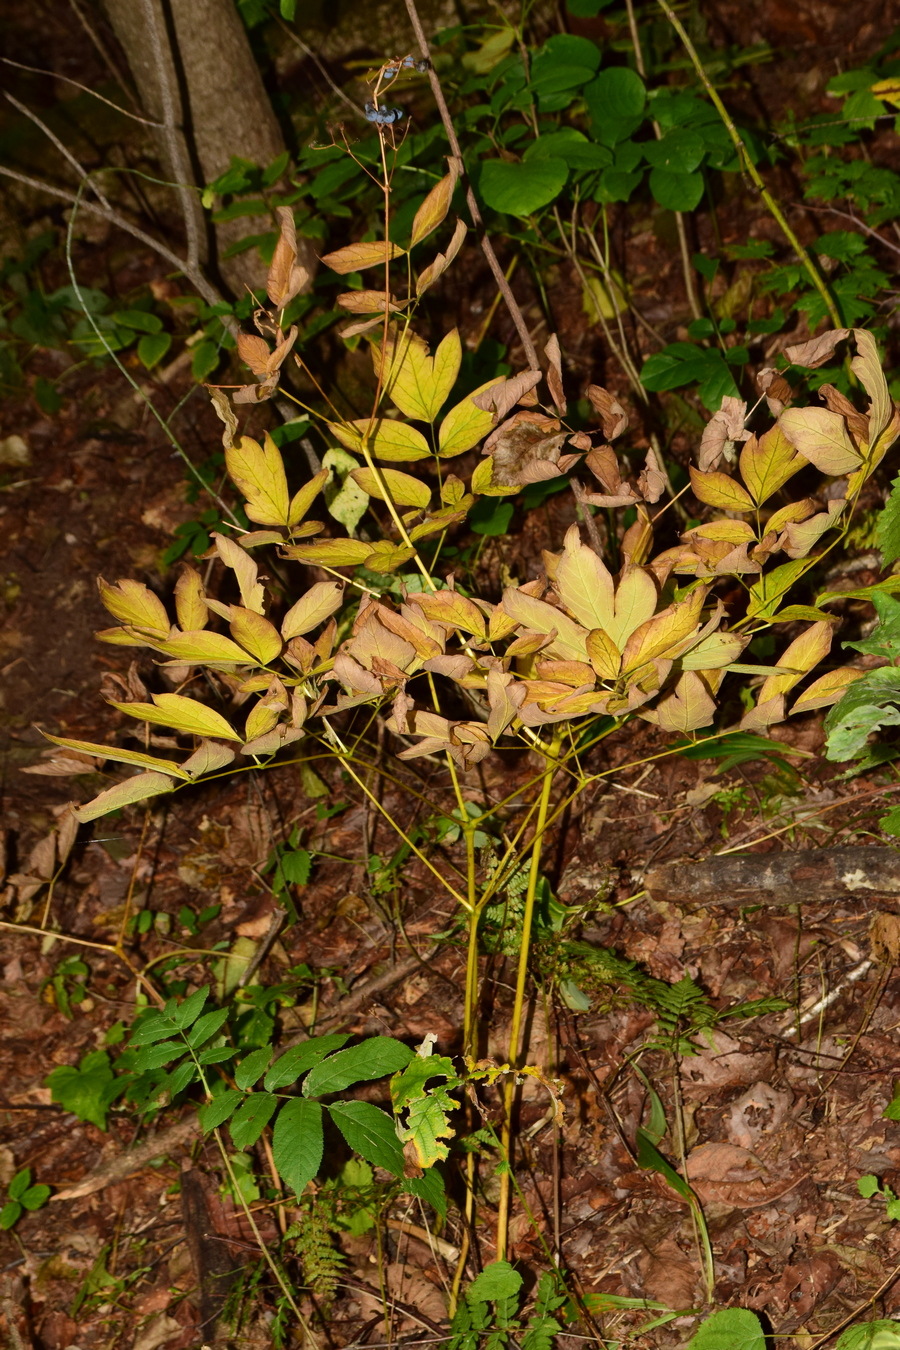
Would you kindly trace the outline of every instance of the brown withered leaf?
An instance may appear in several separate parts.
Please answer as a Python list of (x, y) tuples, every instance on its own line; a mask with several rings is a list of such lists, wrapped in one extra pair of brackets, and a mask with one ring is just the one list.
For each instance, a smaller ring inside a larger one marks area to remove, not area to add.
[(720, 407), (706, 427), (702, 435), (698, 456), (698, 466), (702, 472), (715, 469), (728, 449), (729, 443), (733, 444), (738, 441), (746, 441), (750, 435), (743, 424), (747, 414), (747, 404), (740, 399), (725, 395)]
[(756, 376), (756, 383), (758, 388), (765, 396), (770, 413), (777, 418), (793, 398), (793, 389), (784, 377), (772, 367), (763, 367)]
[(491, 433), (484, 443), (481, 453), (492, 455), (495, 481), (510, 485), (522, 485), (557, 477), (578, 460), (576, 455), (561, 455), (561, 448), (569, 434), (562, 430), (558, 420), (539, 413), (523, 411), (514, 415)]
[(870, 923), (869, 936), (870, 948), (873, 959), (888, 966), (893, 966), (900, 962), (900, 916), (887, 912), (879, 912), (873, 916)]
[(783, 354), (790, 363), (813, 369), (823, 364), (831, 358), (839, 342), (848, 337), (850, 330), (845, 328), (828, 331), (803, 343), (791, 345), (784, 349)]
[(648, 448), (644, 467), (639, 474), (637, 480), (637, 487), (638, 491), (645, 501), (652, 504), (658, 501), (668, 487), (666, 476), (662, 469), (655, 451), (652, 446)]
[(581, 500), (593, 505), (610, 507), (634, 505), (641, 499), (628, 482), (622, 479), (617, 457), (611, 446), (606, 445), (592, 449), (584, 462), (605, 489), (603, 494), (586, 492), (582, 494)]
[(238, 423), (230, 402), (223, 390), (212, 386), (207, 386), (210, 397), (214, 410), (224, 425), (222, 436), (222, 443), (226, 450), (233, 449), (237, 442)]
[(869, 441), (869, 425), (868, 418), (857, 410), (855, 406), (837, 389), (829, 384), (823, 384), (817, 391), (829, 410), (835, 412), (845, 418), (851, 432), (860, 441)]
[(280, 226), (280, 236), (275, 248), (267, 277), (266, 287), (270, 302), (279, 309), (284, 309), (308, 283), (310, 275), (308, 269), (297, 261), (298, 256), (295, 221), (292, 210), (286, 206), (276, 207), (276, 213)]
[(568, 443), (575, 449), (581, 451), (585, 451), (590, 450), (593, 444), (589, 435), (584, 432), (576, 432), (569, 437)]
[(567, 410), (567, 404), (563, 386), (561, 359), (561, 353), (557, 335), (553, 333), (544, 348), (544, 353), (548, 360), (547, 383), (553, 403), (560, 416), (564, 416)]
[(530, 370), (521, 372), (517, 375), (492, 386), (480, 394), (473, 396), (471, 402), (481, 410), (492, 413), (495, 425), (503, 418), (541, 381), (541, 371)]
[(611, 441), (618, 437), (626, 429), (628, 422), (628, 417), (625, 411), (614, 395), (604, 388), (596, 385), (589, 385), (586, 391), (587, 396), (597, 414), (600, 418), (604, 435)]

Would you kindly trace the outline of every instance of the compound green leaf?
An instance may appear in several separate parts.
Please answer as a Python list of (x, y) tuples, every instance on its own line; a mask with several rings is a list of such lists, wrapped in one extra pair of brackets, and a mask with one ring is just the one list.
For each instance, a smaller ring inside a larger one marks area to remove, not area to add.
[(324, 1145), (322, 1108), (319, 1103), (300, 1098), (293, 1098), (285, 1103), (278, 1115), (273, 1132), (273, 1159), (282, 1178), (299, 1197), (309, 1182), (315, 1177), (321, 1165)]
[(281, 1055), (266, 1075), (264, 1086), (269, 1092), (292, 1084), (328, 1054), (344, 1045), (349, 1038), (349, 1034), (333, 1033), (327, 1035), (311, 1039), (291, 1048)]
[(405, 1067), (415, 1053), (402, 1042), (392, 1037), (381, 1036), (368, 1039), (355, 1046), (340, 1051), (313, 1068), (304, 1082), (303, 1091), (305, 1096), (317, 1096), (341, 1091), (354, 1084), (375, 1079)]
[(402, 1147), (397, 1137), (392, 1118), (379, 1108), (368, 1102), (352, 1100), (333, 1104), (328, 1108), (332, 1119), (351, 1149), (358, 1153), (369, 1163), (383, 1168), (396, 1176), (402, 1176), (404, 1171), (404, 1157)]
[(274, 1095), (266, 1093), (251, 1093), (244, 1101), (230, 1120), (229, 1129), (235, 1148), (242, 1150), (250, 1147), (257, 1142), (278, 1106), (278, 1099)]

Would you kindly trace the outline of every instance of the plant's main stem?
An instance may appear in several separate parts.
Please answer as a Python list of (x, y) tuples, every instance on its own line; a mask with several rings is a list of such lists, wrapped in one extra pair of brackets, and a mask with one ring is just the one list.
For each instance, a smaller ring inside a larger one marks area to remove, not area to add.
[[(544, 750), (545, 769), (531, 851), (531, 861), (522, 928), (514, 1003), (510, 1029), (508, 1059), (511, 1070), (519, 1066), (521, 1033), (534, 913), (539, 881), (543, 840), (549, 817), (551, 793), (561, 745), (561, 735), (557, 732), (550, 746)], [(505, 1261), (508, 1247), (512, 1154), (512, 1116), (516, 1085), (515, 1074), (508, 1074), (504, 1089), (504, 1118), (501, 1141), (504, 1166), (500, 1179), (496, 1257)]]

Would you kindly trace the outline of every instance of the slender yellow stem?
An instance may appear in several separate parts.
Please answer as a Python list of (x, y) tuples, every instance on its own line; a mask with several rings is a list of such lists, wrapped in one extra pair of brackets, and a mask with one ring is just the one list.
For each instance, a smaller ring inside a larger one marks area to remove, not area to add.
[(334, 744), (334, 753), (342, 767), (357, 784), (372, 804), (387, 821), (400, 839), (407, 845), (417, 858), (435, 877), (446, 891), (465, 909), (469, 909), (468, 899), (464, 896), (444, 877), (386, 809), (353, 767), (343, 743), (327, 719), (323, 718), (323, 724), (327, 727)]
[[(510, 1030), (508, 1061), (512, 1069), (519, 1067), (520, 1045), (530, 950), (531, 933), (538, 890), (543, 840), (548, 820), (551, 794), (562, 736), (557, 732), (551, 745), (545, 752), (545, 770), (531, 852), (531, 861), (524, 913), (514, 1002)], [(516, 1084), (515, 1074), (510, 1074), (504, 1082), (504, 1118), (501, 1142), (504, 1167), (500, 1177), (497, 1240), (497, 1260), (506, 1260), (508, 1245), (512, 1156), (512, 1115)]]
[(834, 300), (808, 253), (789, 224), (779, 205), (767, 187), (751, 159), (744, 141), (712, 83), (687, 32), (667, 0), (657, 0), (671, 25), (680, 38), (695, 69), (722, 121), (736, 150), (740, 162), (757, 189), (766, 207), (795, 251), (812, 284), (820, 296), (835, 328), (841, 328), (843, 324)]

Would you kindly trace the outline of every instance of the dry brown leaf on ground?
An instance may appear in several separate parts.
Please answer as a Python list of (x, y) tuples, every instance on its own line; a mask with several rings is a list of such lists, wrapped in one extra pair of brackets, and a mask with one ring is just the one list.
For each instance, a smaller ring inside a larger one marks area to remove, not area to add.
[(782, 1124), (795, 1099), (789, 1090), (779, 1091), (764, 1082), (757, 1082), (733, 1103), (730, 1109), (726, 1125), (729, 1140), (735, 1146), (751, 1149), (765, 1135), (770, 1135)]
[(769, 1052), (744, 1052), (739, 1042), (720, 1030), (715, 1030), (698, 1042), (701, 1048), (698, 1054), (684, 1061), (681, 1072), (683, 1087), (686, 1096), (703, 1096), (723, 1088), (740, 1086), (770, 1077), (774, 1066), (773, 1055)]
[(714, 1203), (736, 1208), (752, 1208), (770, 1203), (799, 1183), (805, 1174), (799, 1171), (792, 1176), (776, 1175), (769, 1171), (754, 1154), (747, 1149), (720, 1142), (709, 1142), (701, 1145), (691, 1151), (686, 1160), (686, 1172), (694, 1190), (703, 1203)]

